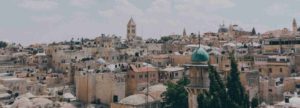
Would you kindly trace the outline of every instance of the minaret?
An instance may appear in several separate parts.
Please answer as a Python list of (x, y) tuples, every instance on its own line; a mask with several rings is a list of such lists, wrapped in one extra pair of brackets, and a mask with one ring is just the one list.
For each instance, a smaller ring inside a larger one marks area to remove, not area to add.
[(136, 36), (136, 25), (133, 19), (134, 18), (130, 18), (130, 19), (127, 25), (127, 39), (128, 41), (132, 41)]
[(192, 54), (191, 59), (192, 63), (183, 65), (188, 69), (189, 73), (188, 77), (190, 80), (190, 84), (186, 86), (185, 87), (185, 88), (188, 93), (188, 104), (189, 104), (188, 108), (197, 108), (201, 107), (198, 104), (197, 99), (198, 95), (206, 91), (209, 91), (209, 86), (210, 81), (209, 78), (208, 65), (207, 63), (209, 59), (209, 54), (204, 50), (206, 49), (201, 48), (200, 43), (199, 41), (199, 48), (195, 49)]
[(294, 17), (292, 24), (292, 31), (293, 33), (297, 32), (297, 24), (295, 19)]

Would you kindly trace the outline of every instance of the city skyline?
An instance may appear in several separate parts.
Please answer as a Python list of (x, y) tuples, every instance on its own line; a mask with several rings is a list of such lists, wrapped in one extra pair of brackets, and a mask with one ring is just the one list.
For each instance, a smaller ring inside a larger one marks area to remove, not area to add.
[(36, 43), (68, 40), (72, 38), (93, 38), (103, 33), (108, 34), (115, 34), (124, 38), (126, 37), (126, 23), (132, 16), (137, 24), (137, 35), (147, 38), (153, 37), (157, 38), (160, 36), (172, 34), (181, 34), (185, 27), (188, 33), (201, 31), (202, 32), (217, 31), (219, 24), (225, 23), (228, 27), (229, 24), (238, 24), (246, 30), (251, 30), (254, 26), (258, 32), (264, 32), (268, 30), (287, 28), (291, 30), (291, 23), (293, 18), (300, 19), (298, 10), (300, 10), (297, 6), (298, 0), (291, 0), (288, 2), (278, 0), (272, 1), (268, 0), (264, 1), (260, 1), (256, 0), (252, 1), (220, 0), (170, 0), (147, 0), (143, 1), (135, 0), (115, 0), (111, 1), (81, 0), (60, 1), (56, 0), (13, 0), (9, 1), (0, 1), (1, 10), (0, 32), (0, 36), (2, 40), (26, 44)]

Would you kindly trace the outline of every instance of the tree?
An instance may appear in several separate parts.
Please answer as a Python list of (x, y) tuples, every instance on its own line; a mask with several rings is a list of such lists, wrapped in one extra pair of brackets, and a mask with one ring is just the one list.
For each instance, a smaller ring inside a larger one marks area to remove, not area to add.
[(172, 37), (168, 36), (163, 36), (163, 38), (162, 36), (160, 40), (164, 43), (170, 40), (172, 40)]
[(7, 43), (3, 41), (0, 41), (0, 48), (5, 48), (7, 45)]
[(253, 28), (251, 33), (252, 37), (254, 35), (256, 35), (256, 31), (254, 27)]
[(251, 108), (257, 108), (259, 104), (259, 101), (257, 97), (253, 97), (251, 101)]
[(198, 105), (199, 108), (210, 108), (211, 97), (209, 93), (210, 92), (206, 92), (205, 90), (205, 92), (201, 94), (197, 97)]
[(169, 82), (167, 84), (167, 91), (166, 91), (163, 93), (162, 93), (163, 105), (164, 108), (187, 108), (188, 106), (188, 94), (184, 87), (190, 83), (189, 79), (185, 77), (175, 83)]
[(228, 79), (227, 82), (228, 95), (232, 102), (234, 106), (231, 107), (244, 108), (249, 108), (249, 100), (248, 96), (245, 91), (243, 86), (242, 85), (240, 81), (238, 69), (237, 64), (234, 57), (234, 53), (230, 54), (231, 67), (230, 74), (227, 79)]
[(218, 73), (214, 67), (209, 64), (209, 75), (210, 83), (209, 92), (207, 93), (200, 94), (198, 97), (198, 104), (200, 108), (206, 107), (213, 108), (231, 108), (229, 98), (226, 92), (225, 86)]

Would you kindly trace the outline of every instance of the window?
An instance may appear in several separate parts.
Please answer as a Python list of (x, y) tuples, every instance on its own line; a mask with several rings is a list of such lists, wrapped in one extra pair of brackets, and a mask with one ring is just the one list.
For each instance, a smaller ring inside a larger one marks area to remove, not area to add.
[(135, 76), (133, 75), (131, 75), (131, 78), (135, 78)]
[(259, 68), (259, 72), (262, 72), (262, 70), (263, 69)]
[(281, 73), (283, 71), (281, 67), (280, 70)]
[(269, 92), (272, 92), (272, 89), (269, 89)]
[(143, 75), (139, 75), (139, 78), (142, 79), (143, 77)]
[(272, 68), (269, 68), (269, 73), (272, 73)]
[(114, 103), (118, 102), (118, 96), (116, 95), (113, 96), (113, 101)]
[(178, 76), (178, 73), (176, 71), (175, 76)]
[(148, 78), (148, 76), (149, 75), (145, 74), (145, 78)]
[(225, 67), (229, 67), (229, 65), (225, 65)]

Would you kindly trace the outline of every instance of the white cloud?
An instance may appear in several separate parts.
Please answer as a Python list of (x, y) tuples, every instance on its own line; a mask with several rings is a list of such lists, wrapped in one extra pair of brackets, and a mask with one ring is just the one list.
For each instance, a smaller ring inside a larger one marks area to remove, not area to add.
[(111, 16), (115, 15), (115, 11), (111, 9), (107, 10), (101, 10), (98, 12), (101, 16), (108, 17), (113, 17)]
[(169, 0), (154, 0), (151, 5), (150, 8), (147, 9), (146, 12), (157, 14), (170, 14), (172, 11), (172, 2)]
[[(253, 26), (256, 27), (257, 31), (268, 29), (268, 27), (258, 22), (249, 22), (245, 23), (231, 20), (219, 14), (218, 10), (229, 8), (233, 8), (236, 4), (231, 0), (150, 0), (151, 3), (143, 6), (144, 7), (138, 6), (140, 2), (134, 3), (130, 0), (110, 0), (108, 4), (111, 4), (111, 7), (101, 6), (103, 4), (97, 5), (93, 5), (98, 1), (92, 0), (69, 0), (66, 5), (73, 5), (64, 7), (60, 6), (58, 7), (59, 3), (66, 3), (64, 2), (58, 2), (54, 0), (24, 0), (22, 6), (34, 10), (52, 10), (58, 8), (63, 12), (61, 13), (55, 10), (53, 15), (50, 14), (34, 15), (30, 17), (35, 23), (31, 26), (17, 31), (13, 29), (8, 30), (3, 28), (2, 32), (7, 38), (13, 40), (12, 36), (24, 36), (24, 38), (18, 38), (14, 40), (25, 42), (43, 42), (69, 40), (72, 37), (83, 37), (92, 38), (102, 33), (109, 34), (116, 34), (125, 38), (126, 32), (126, 25), (130, 17), (133, 17), (137, 25), (137, 34), (146, 38), (150, 37), (157, 38), (162, 35), (168, 35), (173, 33), (180, 34), (182, 33), (183, 28), (186, 28), (188, 33), (201, 31), (201, 33), (211, 31), (215, 32), (218, 28), (218, 25), (224, 21), (227, 25), (230, 23), (239, 25), (247, 30), (252, 28)], [(87, 9), (81, 9), (79, 13), (77, 9), (73, 10), (74, 6)], [(70, 13), (63, 16), (59, 14), (62, 14), (66, 12)], [(93, 13), (95, 8), (99, 10), (95, 13)], [(96, 13), (100, 16), (95, 16)]]
[(275, 16), (285, 15), (287, 13), (288, 9), (289, 6), (286, 4), (279, 3), (281, 4), (277, 3), (273, 3), (273, 4), (266, 8), (265, 11), (268, 15)]
[(96, 4), (96, 1), (94, 0), (70, 0), (70, 3), (71, 5), (83, 8), (87, 8), (91, 5)]
[(22, 0), (21, 3), (22, 4), (19, 4), (21, 7), (33, 10), (40, 11), (48, 10), (52, 10), (58, 7), (58, 4), (56, 0)]
[(235, 5), (232, 0), (206, 0), (211, 7), (215, 7), (224, 8), (233, 7)]
[(58, 23), (63, 20), (64, 17), (60, 15), (48, 15), (50, 16), (46, 15), (48, 16), (31, 16), (31, 19), (36, 22), (38, 23), (47, 24), (53, 24)]
[[(181, 32), (184, 27), (189, 28), (191, 32), (196, 32), (200, 30), (209, 31), (217, 29), (217, 25), (223, 20), (227, 19), (223, 17), (215, 14), (213, 11), (223, 8), (228, 8), (234, 6), (234, 3), (230, 0), (179, 0), (153, 0), (148, 8), (142, 10), (138, 8), (133, 4), (127, 0), (123, 0), (121, 1), (117, 1), (113, 7), (109, 9), (105, 10), (100, 10), (99, 13), (102, 17), (109, 19), (105, 23), (121, 26), (123, 28), (119, 28), (121, 32), (117, 32), (125, 36), (125, 26), (130, 17), (133, 16), (137, 24), (138, 30), (138, 34), (148, 37), (158, 36), (163, 34), (168, 35), (166, 34), (177, 32)], [(121, 20), (124, 25), (116, 24), (120, 22)]]

